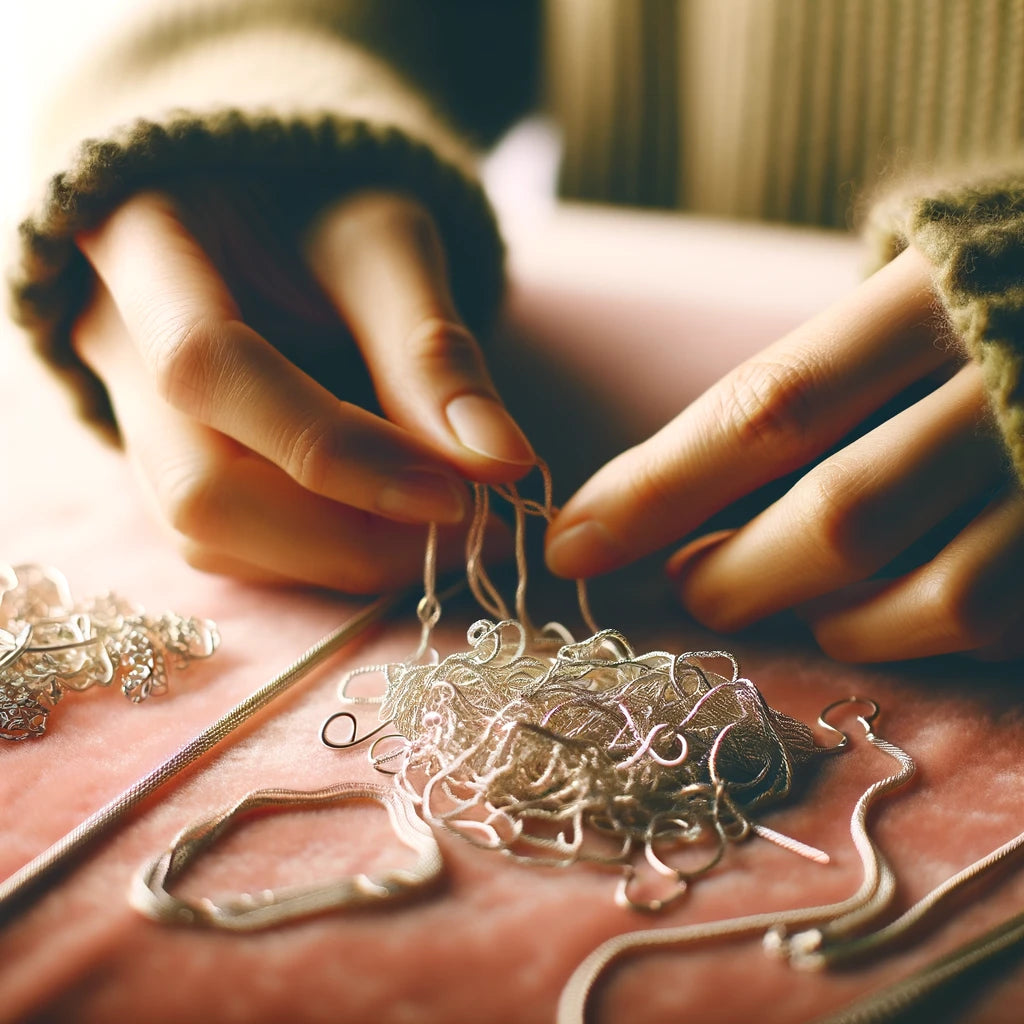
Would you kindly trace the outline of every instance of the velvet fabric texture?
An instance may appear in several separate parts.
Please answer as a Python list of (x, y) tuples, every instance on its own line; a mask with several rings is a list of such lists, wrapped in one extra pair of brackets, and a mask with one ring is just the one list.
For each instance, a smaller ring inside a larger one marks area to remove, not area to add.
[(1018, 479), (1024, 480), (1024, 181), (1018, 172), (997, 174), (983, 173), (957, 187), (910, 185), (877, 204), (868, 226), (868, 236), (875, 243), (878, 260), (883, 261), (911, 243), (934, 265), (936, 289), (957, 337), (983, 371), (993, 413)]
[[(834, 863), (822, 868), (757, 839), (737, 846), (668, 913), (658, 918), (617, 909), (612, 902), (614, 875), (585, 867), (565, 871), (529, 868), (443, 838), (446, 879), (435, 892), (402, 908), (336, 914), (249, 936), (164, 928), (135, 915), (125, 900), (131, 874), (182, 828), (260, 787), (310, 788), (370, 775), (360, 750), (343, 754), (320, 747), (316, 730), (337, 704), (335, 688), (343, 669), (404, 655), (416, 642), (414, 623), (397, 618), (310, 678), (155, 799), (0, 933), (0, 1020), (14, 1022), (326, 1022), (547, 1024), (571, 969), (601, 941), (623, 931), (817, 903), (846, 896), (860, 884), (860, 865), (846, 828), (853, 803), (867, 785), (892, 770), (891, 762), (861, 742), (851, 719), (852, 749), (800, 779), (793, 804), (764, 816), (765, 824), (828, 850)], [(171, 679), (170, 693), (138, 708), (106, 690), (69, 696), (54, 711), (46, 738), (0, 748), (1, 874), (8, 875), (162, 760), (351, 613), (353, 603), (319, 591), (250, 587), (188, 570), (150, 521), (125, 459), (78, 426), (52, 379), (21, 350), (0, 351), (0, 403), (20, 432), (5, 457), (6, 498), (0, 510), (5, 560), (43, 560), (66, 570), (76, 595), (114, 589), (156, 612), (168, 608), (218, 619), (224, 644), (214, 657)], [(559, 498), (613, 450), (648, 432), (723, 369), (712, 358), (735, 362), (742, 346), (757, 348), (847, 288), (856, 275), (857, 248), (849, 239), (575, 210), (513, 252), (511, 311), (516, 327), (494, 349), (495, 374), (528, 430), (549, 416), (548, 433), (564, 442), (552, 455)], [(848, 668), (831, 663), (799, 638), (774, 625), (728, 641), (771, 705), (810, 724), (830, 700), (863, 693), (883, 705), (878, 731), (914, 754), (920, 770), (911, 788), (879, 807), (870, 824), (899, 877), (895, 910), (1019, 832), (1024, 722), (1016, 672), (952, 658), (909, 667)], [(828, 974), (798, 974), (764, 956), (756, 941), (635, 957), (611, 973), (595, 1004), (595, 1020), (651, 1024), (704, 1020), (785, 1024), (812, 1019), (902, 976), (1018, 910), (1024, 900), (1024, 874), (1004, 871), (965, 894), (911, 945), (874, 964)], [(314, 813), (262, 816), (230, 835), (179, 886), (193, 896), (309, 881), (406, 861), (378, 807), (353, 805)], [(618, 574), (593, 596), (599, 623), (623, 628), (640, 649), (718, 648), (723, 642), (681, 620), (649, 564), (633, 575)], [(925, 1019), (963, 1024), (1010, 1024), (1024, 999), (1024, 975), (1018, 966), (944, 998)], [(732, 302), (723, 271), (759, 266), (767, 252), (775, 262), (742, 308)], [(636, 255), (669, 257), (694, 269), (684, 290), (640, 272)], [(456, 650), (477, 612), (464, 603), (448, 605), (437, 642), (442, 651)], [(535, 577), (535, 608), (571, 622), (572, 588), (546, 585)], [(662, 367), (657, 382), (638, 370), (687, 330), (705, 341)], [(536, 367), (542, 387), (515, 385), (522, 364)], [(637, 338), (626, 358), (618, 341), (629, 324)], [(545, 402), (548, 388), (565, 397), (562, 405)]]

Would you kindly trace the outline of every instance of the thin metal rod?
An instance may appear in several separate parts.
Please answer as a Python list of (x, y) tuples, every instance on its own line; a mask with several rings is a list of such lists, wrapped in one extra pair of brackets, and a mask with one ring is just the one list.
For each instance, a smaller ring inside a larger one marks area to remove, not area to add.
[(307, 674), (412, 595), (411, 589), (379, 598), (312, 646), (287, 668), (232, 708), (182, 747), (174, 754), (0, 884), (0, 926), (10, 922), (19, 910), (42, 891), (44, 885), (70, 866), (76, 856), (123, 821), (133, 808), (207, 753), (250, 718)]
[(909, 976), (829, 1016), (818, 1018), (815, 1024), (885, 1024), (890, 1021), (911, 1019), (908, 1013), (943, 987), (960, 980), (970, 972), (1005, 952), (1024, 945), (1024, 913), (1020, 913), (1004, 921), (988, 931), (919, 969)]

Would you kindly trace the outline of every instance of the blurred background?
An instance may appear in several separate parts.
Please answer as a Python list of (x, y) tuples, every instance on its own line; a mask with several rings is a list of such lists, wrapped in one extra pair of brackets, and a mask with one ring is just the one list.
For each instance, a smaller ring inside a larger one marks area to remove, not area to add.
[(29, 142), (35, 113), (62, 73), (82, 59), (96, 39), (127, 12), (150, 4), (150, 0), (46, 0), (8, 0), (0, 5), (0, 87), (2, 98), (0, 121), (3, 143), (0, 165), (0, 217), (4, 230), (4, 244), (26, 203), (28, 190)]

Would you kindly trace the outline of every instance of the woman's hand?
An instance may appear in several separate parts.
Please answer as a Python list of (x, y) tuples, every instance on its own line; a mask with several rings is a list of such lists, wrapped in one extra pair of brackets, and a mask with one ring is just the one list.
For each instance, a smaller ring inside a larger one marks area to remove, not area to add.
[(429, 214), (410, 198), (362, 192), (325, 211), (303, 240), (274, 231), (258, 200), (211, 183), (200, 183), (174, 195), (142, 194), (130, 199), (96, 230), (76, 240), (98, 274), (94, 297), (72, 330), (76, 351), (107, 385), (126, 447), (164, 520), (175, 530), (186, 558), (196, 567), (260, 579), (295, 579), (354, 592), (372, 592), (413, 579), (421, 572), (425, 522), (443, 523), (441, 550), (455, 563), (468, 496), (460, 477), (496, 482), (516, 479), (535, 460), (529, 444), (500, 402), (475, 341), (459, 320), (449, 292), (444, 255)]
[[(1024, 654), (1024, 499), (989, 420), (979, 368), (965, 361), (938, 314), (925, 258), (909, 249), (841, 302), (731, 372), (650, 439), (609, 462), (568, 502), (548, 533), (548, 565), (561, 576), (588, 576), (611, 570), (689, 534), (717, 512), (760, 486), (799, 469), (803, 473), (789, 491), (739, 529), (716, 532), (691, 541), (673, 555), (666, 567), (684, 605), (697, 620), (719, 631), (734, 631), (775, 612), (793, 608), (808, 620), (823, 650), (838, 659), (852, 661), (897, 660), (965, 650), (998, 659)], [(935, 374), (945, 381), (853, 441), (843, 442), (864, 420), (914, 384)], [(912, 546), (945, 529), (947, 542), (927, 560), (894, 576), (877, 575)]]

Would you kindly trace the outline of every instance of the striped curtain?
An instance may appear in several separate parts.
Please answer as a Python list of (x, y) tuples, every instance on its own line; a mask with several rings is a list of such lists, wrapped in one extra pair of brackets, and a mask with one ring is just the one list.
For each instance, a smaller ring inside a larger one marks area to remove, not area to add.
[(564, 132), (563, 192), (571, 197), (658, 207), (677, 207), (711, 214), (843, 226), (849, 223), (856, 195), (885, 175), (1010, 158), (1024, 140), (1024, 0), (547, 0), (547, 99)]

